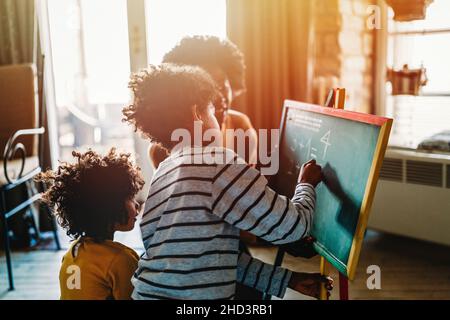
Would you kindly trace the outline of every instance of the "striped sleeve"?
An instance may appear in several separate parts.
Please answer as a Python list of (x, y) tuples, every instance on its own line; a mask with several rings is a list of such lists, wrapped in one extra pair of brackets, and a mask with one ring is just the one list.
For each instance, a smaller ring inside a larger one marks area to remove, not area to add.
[(216, 166), (216, 173), (213, 179), (212, 196), (212, 212), (228, 223), (238, 228), (249, 232), (267, 241), (277, 245), (294, 242), (308, 235), (310, 231), (315, 205), (315, 191), (313, 185), (301, 183), (297, 185), (292, 201), (284, 196), (278, 194), (267, 186), (267, 179), (261, 175), (259, 171), (243, 163), (229, 163)]
[(239, 256), (237, 271), (237, 281), (247, 286), (268, 294), (282, 298), (284, 295), (292, 274), (292, 272), (286, 269), (267, 264), (246, 254), (241, 252)]

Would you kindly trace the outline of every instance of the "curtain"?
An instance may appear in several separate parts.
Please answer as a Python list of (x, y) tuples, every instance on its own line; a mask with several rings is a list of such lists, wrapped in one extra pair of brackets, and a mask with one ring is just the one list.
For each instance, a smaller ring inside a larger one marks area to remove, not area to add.
[[(34, 0), (0, 0), (0, 65), (8, 65), (30, 63), (33, 61), (34, 28)], [(1, 110), (7, 114), (2, 119), (11, 125), (7, 128), (3, 128), (0, 140), (0, 158), (2, 158), (3, 150), (7, 140), (13, 132), (9, 132), (9, 130), (15, 130), (29, 128), (36, 125), (33, 116), (36, 112), (27, 114), (27, 108), (17, 114), (11, 105), (12, 110)], [(35, 137), (22, 137), (20, 140), (26, 147), (28, 156), (36, 153)]]
[[(0, 0), (0, 65), (28, 63), (32, 62), (36, 65), (38, 77), (38, 89), (39, 109), (37, 126), (43, 126), (48, 129), (48, 124), (46, 114), (45, 101), (43, 93), (43, 81), (42, 77), (44, 65), (44, 57), (43, 57), (39, 39), (40, 34), (35, 14), (35, 0)], [(42, 153), (39, 154), (41, 161), (41, 166), (46, 169), (51, 167), (48, 130), (45, 134), (39, 137), (39, 143)]]
[[(45, 126), (46, 132), (43, 136), (39, 136), (39, 150), (35, 149), (35, 153), (40, 157), (40, 162), (41, 166), (44, 170), (51, 167), (50, 150), (50, 145), (48, 133), (48, 128), (47, 113), (43, 91), (43, 78), (44, 58), (40, 46), (38, 25), (35, 15), (35, 0), (0, 0), (0, 65), (31, 63), (36, 65), (38, 77), (38, 97), (39, 101), (38, 120), (37, 126)], [(8, 193), (8, 202), (10, 206), (20, 203), (27, 195), (26, 191), (22, 189)], [(37, 215), (38, 210), (34, 211), (35, 219), (41, 230), (49, 230), (47, 212), (44, 208), (40, 215), (45, 219), (38, 219)], [(16, 234), (27, 233), (18, 231), (19, 226), (24, 225), (22, 221), (15, 221), (12, 226)], [(13, 227), (15, 222), (17, 228)]]
[(33, 61), (34, 20), (34, 0), (0, 0), (0, 65), (25, 63)]
[(278, 128), (280, 123), (283, 102), (286, 98), (308, 102), (311, 100), (312, 66), (311, 60), (313, 56), (311, 42), (311, 1), (287, 0), (227, 0), (227, 32), (229, 39), (235, 43), (244, 53), (247, 67), (246, 76), (247, 92), (235, 100), (234, 107), (248, 115), (256, 128)]

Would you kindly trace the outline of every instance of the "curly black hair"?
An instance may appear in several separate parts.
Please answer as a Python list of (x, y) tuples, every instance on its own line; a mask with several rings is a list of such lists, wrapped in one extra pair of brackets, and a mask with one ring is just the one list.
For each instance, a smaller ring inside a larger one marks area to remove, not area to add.
[(77, 159), (75, 163), (62, 162), (56, 171), (50, 170), (38, 175), (36, 180), (45, 183), (49, 188), (43, 194), (42, 201), (49, 205), (53, 210), (58, 222), (72, 239), (76, 239), (82, 236), (87, 236), (99, 241), (106, 240), (113, 230), (114, 225), (127, 223), (128, 215), (125, 205), (126, 201), (134, 198), (144, 184), (140, 174), (140, 168), (133, 164), (128, 153), (117, 153), (113, 147), (106, 155), (102, 156), (91, 150), (84, 153), (73, 151), (72, 155)]
[(227, 39), (222, 39), (215, 36), (201, 36), (197, 35), (184, 38), (163, 57), (163, 62), (185, 65), (192, 65), (199, 66), (208, 71), (212, 67), (218, 67), (225, 73), (230, 83), (232, 89), (235, 94), (245, 91), (245, 70), (246, 68), (243, 54), (236, 45)]
[(152, 65), (136, 74), (132, 75), (129, 85), (133, 93), (133, 103), (123, 109), (124, 121), (135, 126), (136, 131), (138, 129), (153, 142), (159, 143), (163, 147), (169, 150), (178, 142), (170, 140), (173, 130), (184, 128), (191, 131), (193, 127), (192, 107), (196, 106), (203, 111), (210, 103), (217, 100), (220, 95), (214, 81), (207, 72), (199, 67), (191, 66), (180, 66), (172, 64), (162, 64), (158, 66)]

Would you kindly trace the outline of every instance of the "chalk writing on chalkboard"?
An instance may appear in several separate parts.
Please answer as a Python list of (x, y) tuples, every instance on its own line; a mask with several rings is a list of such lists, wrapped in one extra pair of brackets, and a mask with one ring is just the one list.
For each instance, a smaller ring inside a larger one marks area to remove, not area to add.
[[(311, 158), (316, 159), (320, 157), (324, 161), (326, 158), (328, 149), (331, 145), (331, 130), (328, 130), (320, 139), (321, 145), (320, 147), (311, 145), (311, 139), (306, 140), (299, 138), (294, 138), (293, 143), (290, 147), (291, 151), (294, 152), (298, 150), (307, 149), (307, 157)], [(291, 123), (294, 126), (314, 132), (320, 132), (322, 128), (322, 120), (316, 117), (308, 115), (302, 114), (291, 114), (288, 119)]]

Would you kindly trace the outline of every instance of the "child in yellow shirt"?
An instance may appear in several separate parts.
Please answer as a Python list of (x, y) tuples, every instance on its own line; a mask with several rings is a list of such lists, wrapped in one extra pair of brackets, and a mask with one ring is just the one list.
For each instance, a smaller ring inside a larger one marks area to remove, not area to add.
[(140, 206), (134, 200), (137, 193), (142, 187), (144, 183), (140, 175), (139, 168), (135, 167), (129, 158), (129, 154), (116, 153), (112, 148), (106, 156), (102, 156), (90, 150), (85, 153), (72, 152), (73, 156), (78, 160), (74, 163), (62, 163), (56, 171), (48, 171), (39, 176), (38, 180), (52, 185), (43, 195), (43, 199), (49, 206), (53, 208), (60, 224), (74, 241), (68, 251), (63, 258), (59, 276), (61, 293), (61, 299), (66, 300), (81, 299), (85, 300), (104, 299), (130, 299), (133, 288), (130, 280), (137, 267), (138, 257), (135, 251), (122, 244), (113, 241), (114, 231), (129, 231), (133, 229)]

